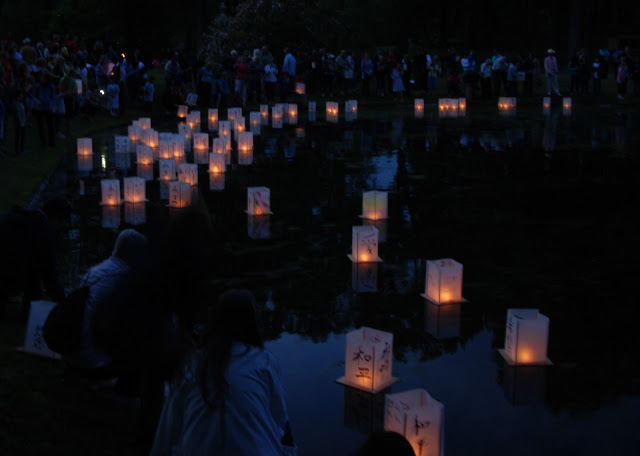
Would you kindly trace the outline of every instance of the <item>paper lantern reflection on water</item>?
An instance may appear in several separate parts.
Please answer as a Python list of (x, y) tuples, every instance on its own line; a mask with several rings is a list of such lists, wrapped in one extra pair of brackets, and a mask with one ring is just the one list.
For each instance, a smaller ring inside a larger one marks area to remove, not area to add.
[(118, 205), (121, 203), (120, 188), (120, 183), (118, 179), (101, 179), (101, 204), (109, 206)]
[(391, 388), (389, 387), (376, 394), (374, 394), (354, 388), (343, 388), (344, 392), (344, 427), (369, 435), (374, 432), (383, 431), (384, 418), (385, 395), (391, 392)]
[(179, 181), (188, 183), (193, 186), (198, 185), (198, 169), (197, 164), (186, 163), (182, 163), (178, 165), (178, 179)]
[(124, 217), (125, 223), (132, 225), (141, 225), (146, 223), (146, 207), (145, 203), (133, 203), (125, 202), (124, 207)]
[(306, 91), (306, 86), (304, 82), (296, 82), (295, 87), (295, 93), (299, 95), (305, 95)]
[(222, 173), (226, 172), (226, 157), (224, 153), (214, 153), (209, 154), (208, 159), (209, 157), (209, 173)]
[(268, 215), (261, 215), (257, 216), (253, 215), (247, 215), (247, 223), (248, 237), (254, 240), (267, 239), (271, 238), (271, 227), (270, 223), (272, 218)]
[(456, 338), (460, 336), (461, 318), (461, 303), (437, 304), (429, 300), (425, 300), (425, 331), (436, 339), (440, 340), (450, 338)]
[(424, 99), (418, 99), (418, 98), (414, 100), (414, 114), (416, 118), (423, 118), (424, 116)]
[(383, 191), (368, 191), (363, 193), (363, 209), (362, 217), (366, 219), (377, 220), (383, 220), (388, 218), (388, 193)]
[(270, 203), (270, 189), (266, 187), (263, 186), (259, 187), (247, 187), (247, 214), (257, 216), (266, 215), (272, 215)]
[(88, 156), (92, 155), (92, 138), (77, 138), (77, 155), (80, 156)]
[(121, 210), (119, 205), (113, 206), (105, 205), (100, 209), (102, 210), (101, 225), (103, 228), (116, 230), (119, 228), (121, 221)]
[(182, 119), (186, 119), (186, 118), (188, 114), (188, 106), (186, 105), (178, 105), (177, 110), (177, 117), (181, 118)]
[(174, 159), (160, 159), (158, 167), (159, 169), (159, 180), (164, 181), (172, 181), (176, 179), (176, 163)]
[(462, 292), (463, 274), (463, 265), (452, 259), (446, 258), (447, 259), (427, 260), (427, 264), (425, 294), (420, 295), (437, 304), (463, 302)]
[(572, 99), (569, 97), (564, 97), (563, 100), (563, 115), (565, 116), (569, 116), (571, 115), (572, 105)]
[(189, 183), (180, 181), (170, 181), (169, 184), (169, 207), (182, 208), (190, 206), (191, 202), (191, 186)]
[(333, 102), (327, 101), (326, 104), (326, 121), (332, 123), (336, 123), (338, 122), (339, 110), (339, 106), (337, 102)]
[(311, 113), (315, 113), (316, 111), (316, 105), (317, 107), (316, 101), (309, 101), (308, 106), (308, 112)]
[(137, 164), (137, 176), (142, 178), (146, 181), (148, 181), (153, 180), (154, 176), (154, 169), (153, 164)]
[(268, 125), (269, 115), (269, 105), (263, 104), (261, 104), (260, 107), (261, 124), (264, 125)]
[(368, 327), (362, 327), (347, 334), (346, 339), (345, 362), (345, 375), (337, 379), (339, 383), (372, 393), (376, 393), (399, 380), (392, 376), (393, 340), (393, 334)]
[(529, 365), (539, 365), (552, 364), (547, 357), (548, 338), (549, 330), (549, 319), (545, 316), (539, 313), (538, 309), (508, 309), (507, 316), (507, 324), (505, 336), (505, 349), (499, 351), (508, 363), (512, 365), (528, 364)]
[(546, 115), (550, 114), (551, 106), (551, 98), (549, 97), (544, 97), (543, 100), (543, 113)]
[(272, 128), (277, 129), (282, 128), (283, 122), (283, 113), (282, 106), (275, 105), (272, 109)]
[(298, 109), (297, 104), (293, 104), (289, 103), (287, 109), (287, 123), (291, 125), (295, 125), (297, 124), (298, 114)]
[(384, 430), (394, 432), (404, 436), (410, 443), (416, 456), (442, 456), (444, 452), (444, 406), (429, 395), (425, 389), (414, 389), (394, 394), (386, 394)]
[(352, 281), (351, 286), (354, 291), (358, 293), (373, 292), (377, 292), (377, 273), (378, 263), (352, 263)]
[(213, 191), (220, 191), (224, 190), (225, 186), (225, 179), (226, 173), (221, 172), (217, 173), (209, 173), (209, 189)]
[(145, 180), (141, 177), (134, 176), (132, 177), (123, 177), (124, 193), (124, 201), (132, 203), (140, 203), (146, 201), (146, 184)]
[(216, 131), (218, 128), (219, 115), (218, 114), (218, 109), (213, 108), (209, 108), (207, 113), (208, 117), (208, 130), (211, 131)]
[[(253, 149), (250, 149), (246, 150), (238, 150), (238, 165), (251, 165), (253, 162)], [(227, 157), (229, 158), (231, 153), (227, 153)]]
[(250, 126), (250, 130), (253, 135), (256, 136), (261, 134), (261, 121), (260, 112), (255, 111), (257, 112), (250, 112), (249, 118)]
[(378, 256), (378, 230), (373, 226), (352, 226), (352, 253), (348, 255), (352, 262), (356, 263), (379, 262), (383, 261)]

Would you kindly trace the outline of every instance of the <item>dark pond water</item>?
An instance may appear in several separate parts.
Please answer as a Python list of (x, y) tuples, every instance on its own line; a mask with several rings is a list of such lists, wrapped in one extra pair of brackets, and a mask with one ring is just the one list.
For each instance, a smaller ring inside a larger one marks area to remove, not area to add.
[[(201, 167), (196, 195), (209, 208), (221, 251), (214, 282), (221, 288), (243, 286), (254, 290), (260, 304), (268, 347), (281, 363), (291, 419), (301, 455), (348, 455), (362, 444), (370, 431), (383, 427), (383, 395), (371, 396), (335, 383), (344, 373), (345, 333), (363, 325), (394, 333), (393, 374), (402, 380), (391, 387), (393, 393), (422, 387), (445, 406), (445, 451), (447, 455), (640, 454), (640, 362), (637, 325), (638, 217), (638, 176), (639, 114), (619, 113), (608, 107), (582, 107), (574, 103), (572, 115), (564, 116), (559, 105), (547, 117), (536, 107), (521, 108), (515, 117), (500, 117), (495, 109), (470, 107), (465, 118), (438, 119), (435, 106), (427, 106), (425, 119), (414, 119), (412, 106), (369, 109), (361, 105), (358, 121), (327, 124), (319, 103), (317, 123), (304, 120), (276, 131), (266, 126), (255, 140), (254, 161), (250, 166), (230, 165), (222, 190), (210, 190), (208, 173)], [(123, 207), (119, 212), (120, 221), (105, 223), (99, 204), (101, 177), (114, 172), (118, 176), (135, 175), (134, 155), (129, 169), (114, 169), (113, 134), (127, 134), (124, 129), (94, 138), (94, 172), (78, 173), (73, 156), (56, 178), (73, 191), (77, 210), (68, 238), (65, 268), (70, 286), (91, 265), (109, 255), (118, 230), (140, 221), (139, 231), (149, 230), (158, 213), (167, 213), (157, 180), (147, 182), (148, 203), (137, 219)], [(550, 318), (549, 354), (553, 367), (515, 370), (504, 365), (496, 350), (504, 345), (506, 311), (513, 307), (536, 308)], [(362, 192), (375, 189), (389, 191), (389, 219), (379, 225), (381, 260), (362, 284), (349, 259), (352, 226), (362, 224)], [(464, 265), (464, 295), (469, 301), (440, 314), (423, 299), (426, 259), (453, 258)], [(269, 186), (273, 216), (254, 225), (245, 214), (247, 186)], [(175, 122), (152, 126), (159, 131), (177, 131)], [(76, 195), (81, 180), (85, 194)]]

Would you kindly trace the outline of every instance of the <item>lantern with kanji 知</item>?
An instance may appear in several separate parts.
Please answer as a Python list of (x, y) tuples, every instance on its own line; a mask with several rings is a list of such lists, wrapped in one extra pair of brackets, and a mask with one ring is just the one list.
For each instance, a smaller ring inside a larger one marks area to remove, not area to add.
[(186, 182), (193, 186), (198, 185), (198, 168), (197, 164), (187, 163), (179, 163), (178, 166), (178, 180), (182, 182)]
[(256, 136), (261, 134), (261, 116), (260, 112), (255, 111), (257, 112), (250, 112), (249, 118), (250, 124), (250, 130), (253, 135)]
[(363, 211), (362, 218), (373, 220), (383, 220), (388, 218), (388, 193), (383, 191), (368, 191), (363, 193)]
[(414, 114), (416, 118), (423, 118), (424, 116), (424, 99), (415, 98), (414, 103)]
[(158, 167), (159, 171), (159, 181), (172, 181), (176, 179), (176, 163), (174, 159), (160, 159)]
[(261, 215), (272, 215), (270, 203), (270, 189), (263, 186), (261, 187), (247, 187), (247, 213), (250, 215), (260, 216)]
[(225, 153), (209, 153), (209, 173), (224, 173), (226, 170), (226, 158)]
[(88, 156), (92, 155), (92, 138), (77, 138), (77, 155), (80, 156)]
[(144, 178), (135, 176), (130, 177), (123, 177), (124, 191), (124, 201), (131, 203), (140, 203), (146, 201), (146, 182)]
[(346, 339), (345, 364), (345, 375), (337, 379), (339, 383), (373, 393), (377, 393), (399, 380), (392, 376), (393, 346), (393, 334), (368, 327), (362, 327), (347, 334)]
[(218, 128), (219, 115), (218, 114), (218, 109), (214, 108), (210, 108), (209, 110), (208, 108), (208, 127), (209, 131), (216, 131)]
[(416, 456), (444, 456), (444, 405), (431, 397), (425, 389), (414, 389), (394, 394), (386, 394), (385, 409), (384, 430), (398, 433), (406, 438), (411, 445)]
[(272, 108), (272, 128), (277, 129), (282, 128), (283, 120), (283, 113), (282, 106), (277, 105)]
[(191, 202), (191, 184), (186, 182), (178, 181), (172, 181), (168, 183), (169, 185), (169, 207), (182, 208), (190, 206)]
[(347, 256), (355, 263), (378, 262), (382, 262), (378, 255), (378, 230), (373, 226), (352, 226), (352, 253)]
[(550, 365), (551, 361), (547, 357), (549, 326), (549, 318), (539, 313), (538, 309), (508, 309), (507, 316), (507, 324), (505, 336), (505, 349), (499, 351), (506, 361), (511, 365)]
[(107, 206), (120, 205), (121, 201), (120, 190), (120, 183), (118, 179), (101, 179), (101, 204)]
[(431, 260), (427, 260), (426, 282), (425, 293), (420, 295), (437, 304), (442, 304), (460, 302), (465, 301), (462, 295), (463, 271), (463, 265), (450, 258), (445, 259)]

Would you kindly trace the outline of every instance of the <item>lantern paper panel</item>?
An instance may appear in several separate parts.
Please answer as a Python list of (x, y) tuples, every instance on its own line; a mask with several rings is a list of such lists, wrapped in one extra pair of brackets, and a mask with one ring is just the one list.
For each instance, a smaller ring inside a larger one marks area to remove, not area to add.
[(147, 129), (151, 129), (151, 119), (147, 117), (143, 117), (138, 119), (140, 127), (144, 130)]
[(305, 95), (306, 91), (306, 86), (304, 82), (296, 82), (295, 87), (295, 93), (299, 95)]
[(174, 159), (159, 159), (159, 180), (164, 181), (172, 181), (176, 179), (176, 163)]
[(242, 108), (240, 107), (229, 107), (227, 111), (227, 119), (231, 122), (232, 126), (234, 125), (235, 121), (235, 119), (242, 116)]
[(188, 114), (188, 106), (186, 105), (178, 105), (177, 110), (177, 117), (181, 118), (182, 119), (186, 119), (186, 118)]
[(376, 220), (366, 219), (362, 218), (362, 226), (371, 226), (375, 227), (378, 231), (378, 239), (379, 243), (387, 242), (388, 234), (388, 229), (389, 221), (386, 219), (380, 220)]
[(142, 178), (146, 181), (150, 181), (154, 179), (154, 169), (153, 164), (146, 165), (144, 164), (137, 164), (137, 168), (136, 172), (137, 176)]
[(179, 181), (188, 183), (193, 186), (198, 185), (198, 169), (197, 164), (186, 163), (182, 163), (178, 165), (178, 179)]
[(232, 125), (231, 121), (227, 120), (220, 120), (218, 124), (219, 128), (219, 136), (221, 137), (224, 135), (230, 135), (231, 133)]
[(446, 258), (447, 259), (427, 260), (426, 283), (425, 294), (420, 295), (437, 304), (463, 302), (462, 292), (463, 276), (463, 265), (452, 259)]
[(295, 125), (297, 124), (298, 114), (298, 109), (297, 104), (293, 104), (289, 103), (287, 109), (287, 123), (291, 125)]
[(529, 365), (546, 365), (552, 363), (547, 357), (549, 326), (549, 318), (539, 313), (538, 309), (508, 309), (507, 316), (507, 324), (505, 336), (505, 346), (504, 350), (499, 350), (501, 354), (509, 364), (514, 365), (528, 364)]
[(352, 226), (352, 253), (348, 257), (355, 263), (379, 262), (383, 261), (378, 256), (378, 230), (373, 226)]
[(352, 263), (352, 289), (356, 292), (360, 293), (373, 292), (377, 292), (378, 263)]
[(225, 189), (225, 179), (226, 173), (209, 173), (209, 189), (212, 191), (221, 191)]
[(348, 388), (343, 388), (344, 392), (344, 426), (350, 429), (369, 435), (374, 432), (382, 431), (384, 427), (385, 394), (389, 394), (392, 388), (386, 388), (377, 394), (373, 394), (356, 388)]
[(132, 121), (132, 126), (136, 127), (142, 130), (143, 128), (143, 124), (141, 120), (137, 119)]
[[(158, 147), (158, 159), (168, 159), (173, 158), (173, 153), (171, 145), (171, 140), (165, 139), (160, 139)], [(148, 145), (143, 147), (148, 147), (152, 150)]]
[(207, 112), (208, 124), (208, 130), (210, 131), (214, 131), (218, 130), (218, 124), (219, 118), (218, 109), (213, 108), (209, 108)]
[(238, 151), (246, 152), (253, 149), (253, 134), (250, 132), (244, 132), (244, 131), (239, 133), (238, 140)]
[(91, 172), (93, 169), (93, 155), (77, 155), (77, 161), (78, 171), (81, 172)]
[(101, 179), (101, 205), (118, 205), (121, 203), (120, 190), (120, 183), (118, 179)]
[(182, 208), (187, 207), (191, 205), (191, 184), (186, 182), (178, 181), (170, 181), (169, 184), (169, 207)]
[(372, 393), (376, 393), (398, 381), (398, 379), (392, 376), (392, 366), (393, 334), (368, 327), (362, 327), (348, 333), (346, 337), (345, 366), (345, 375), (336, 380), (340, 383)]
[(248, 215), (248, 237), (254, 240), (267, 239), (271, 238), (271, 221), (269, 215)]
[(414, 103), (414, 114), (416, 118), (423, 118), (424, 116), (424, 99), (415, 98)]
[(121, 213), (120, 206), (106, 206), (102, 206), (102, 210), (101, 227), (108, 229), (116, 230), (119, 228), (121, 221)]
[(129, 136), (115, 136), (114, 141), (114, 147), (115, 153), (129, 153), (131, 150), (131, 142)]
[[(250, 150), (239, 150), (238, 153), (238, 165), (251, 165), (253, 162), (253, 149), (248, 149)], [(230, 158), (230, 154), (228, 151), (227, 156), (229, 160)]]
[(182, 135), (183, 136), (184, 148), (185, 151), (190, 152), (191, 150), (191, 146), (192, 130), (189, 124), (182, 124), (178, 126), (178, 135)]
[(277, 105), (272, 108), (272, 128), (277, 129), (278, 129), (282, 128), (283, 122), (283, 114), (282, 107)]
[(345, 119), (347, 122), (354, 121), (357, 119), (357, 100), (349, 100), (345, 102)]
[(192, 132), (200, 132), (201, 128), (201, 115), (200, 111), (191, 111), (187, 116), (187, 123), (190, 127)]
[(246, 127), (245, 121), (245, 117), (241, 116), (237, 116), (234, 120), (233, 122), (234, 130), (234, 137), (238, 142), (239, 135), (243, 133), (245, 133)]
[(159, 141), (158, 132), (152, 129), (142, 129), (142, 143), (150, 147), (154, 148), (158, 147)]
[(137, 164), (142, 165), (153, 165), (153, 150), (151, 147), (144, 145), (140, 144), (136, 146), (136, 160)]
[(129, 126), (128, 127), (128, 136), (132, 143), (134, 143), (138, 142), (142, 140), (142, 130), (140, 127), (133, 125)]
[(132, 203), (140, 203), (146, 201), (146, 180), (140, 177), (135, 176), (131, 177), (123, 177), (124, 193), (124, 201)]
[(339, 110), (339, 106), (337, 102), (333, 102), (327, 101), (326, 104), (326, 121), (332, 123), (336, 123), (338, 122)]
[(501, 369), (502, 377), (502, 388), (506, 398), (514, 406), (534, 406), (542, 404), (545, 402), (547, 387), (547, 374), (548, 370), (545, 366), (529, 365), (523, 365), (513, 366), (505, 363)]
[(196, 150), (207, 150), (208, 152), (209, 146), (209, 135), (206, 133), (194, 133), (193, 136), (193, 149)]
[(269, 122), (268, 123), (269, 117), (269, 105), (263, 104), (261, 104), (260, 107), (261, 124), (266, 126)]
[(226, 172), (226, 157), (224, 153), (211, 153), (208, 155), (209, 163), (209, 173), (222, 173)]
[(119, 153), (114, 155), (115, 157), (115, 166), (117, 169), (124, 170), (128, 170), (131, 166), (131, 157), (129, 153)]
[(562, 102), (563, 110), (563, 115), (565, 116), (569, 116), (571, 115), (572, 107), (572, 99), (569, 97), (564, 97)]
[(247, 187), (247, 213), (250, 215), (271, 215), (270, 196), (270, 189), (263, 186), (261, 187)]
[(169, 158), (173, 158), (176, 163), (184, 163), (186, 160), (186, 151), (188, 142), (185, 135), (181, 134), (174, 134), (169, 141), (170, 154)]
[(429, 395), (425, 389), (414, 389), (403, 392), (386, 395), (385, 410), (384, 430), (394, 432), (404, 436), (410, 443), (416, 456), (444, 456), (444, 406)]
[(437, 304), (427, 300), (425, 302), (425, 331), (436, 339), (440, 340), (460, 337), (461, 319), (461, 303), (441, 304)]
[(222, 141), (224, 145), (225, 151), (231, 151), (232, 149), (231, 133), (229, 132), (225, 132), (227, 133), (220, 133), (219, 137)]
[(542, 105), (543, 109), (543, 114), (545, 115), (549, 115), (551, 111), (551, 98), (549, 97), (543, 97), (543, 101)]
[(363, 193), (363, 211), (362, 218), (374, 220), (383, 220), (388, 218), (388, 192), (380, 191), (368, 191)]
[(135, 203), (125, 202), (124, 207), (124, 217), (125, 223), (132, 225), (142, 225), (146, 223), (146, 204), (142, 202), (140, 203)]
[(260, 112), (255, 111), (257, 112), (250, 112), (249, 116), (250, 130), (253, 135), (256, 136), (261, 134), (261, 116)]
[(92, 138), (78, 138), (77, 141), (77, 155), (80, 156), (85, 156), (92, 155)]
[(30, 302), (30, 307), (29, 314), (25, 331), (24, 344), (18, 350), (31, 354), (56, 359), (62, 359), (61, 355), (49, 349), (43, 336), (43, 327), (51, 311), (58, 305), (54, 302), (39, 300)]

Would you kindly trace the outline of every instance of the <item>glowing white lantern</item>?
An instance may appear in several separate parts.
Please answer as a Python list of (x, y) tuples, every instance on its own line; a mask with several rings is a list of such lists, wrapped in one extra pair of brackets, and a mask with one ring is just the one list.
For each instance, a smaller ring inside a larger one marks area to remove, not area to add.
[(515, 97), (499, 97), (498, 104), (498, 109), (500, 114), (507, 116), (515, 115), (517, 103)]
[(151, 127), (151, 119), (147, 117), (143, 117), (138, 119), (140, 127), (144, 130), (146, 129), (150, 129)]
[(219, 123), (219, 136), (228, 135), (232, 134), (231, 133), (232, 125), (231, 121), (227, 120), (220, 120)]
[(545, 316), (539, 313), (538, 309), (508, 309), (507, 316), (507, 324), (505, 338), (505, 349), (499, 351), (507, 362), (512, 365), (528, 364), (529, 365), (547, 365), (552, 363), (547, 357), (549, 326), (549, 319)]
[(220, 136), (219, 137), (222, 141), (227, 152), (230, 152), (232, 148), (231, 133), (227, 132), (223, 134), (223, 132), (220, 132)]
[(77, 155), (80, 156), (88, 156), (92, 155), (92, 138), (78, 138), (77, 141)]
[(439, 117), (458, 117), (459, 109), (459, 103), (458, 99), (447, 98), (439, 99)]
[(398, 433), (408, 440), (417, 456), (442, 456), (444, 452), (444, 405), (431, 397), (425, 389), (415, 389), (395, 394), (386, 394), (384, 430)]
[(189, 124), (181, 124), (179, 125), (178, 126), (178, 133), (179, 135), (183, 135), (184, 149), (186, 151), (191, 151), (191, 146), (192, 130)]
[(269, 115), (269, 106), (264, 104), (263, 103), (260, 107), (261, 124), (264, 125), (268, 125)]
[(424, 99), (420, 99), (416, 98), (414, 101), (414, 114), (416, 118), (423, 118), (424, 116)]
[(24, 344), (19, 350), (30, 354), (56, 359), (62, 359), (61, 355), (49, 349), (43, 336), (43, 327), (51, 311), (58, 305), (54, 302), (39, 300), (30, 302), (29, 314), (25, 331)]
[(149, 165), (141, 164), (137, 164), (137, 176), (142, 178), (146, 181), (148, 181), (153, 180), (154, 176), (154, 171), (153, 164), (147, 164)]
[(114, 149), (115, 153), (129, 153), (131, 150), (131, 142), (128, 136), (115, 136), (114, 141)]
[(366, 219), (377, 220), (383, 220), (388, 218), (388, 193), (383, 191), (369, 191), (367, 192), (363, 192), (363, 212), (362, 217)]
[(297, 104), (288, 104), (287, 111), (287, 123), (291, 125), (296, 125), (297, 123), (298, 115), (298, 111)]
[(124, 191), (124, 201), (132, 203), (140, 203), (146, 201), (146, 184), (145, 179), (135, 176), (133, 177), (123, 177)]
[(174, 181), (176, 178), (176, 163), (174, 159), (159, 159), (159, 180), (164, 181)]
[(77, 161), (78, 171), (81, 172), (89, 172), (93, 170), (93, 155), (78, 155), (77, 157)]
[(227, 118), (231, 123), (233, 127), (235, 120), (235, 119), (242, 116), (242, 108), (240, 107), (229, 107), (227, 111)]
[(306, 91), (306, 86), (304, 82), (296, 82), (295, 87), (295, 93), (299, 95), (305, 95)]
[(458, 111), (459, 115), (463, 115), (466, 113), (467, 103), (466, 98), (458, 98)]
[(124, 217), (125, 223), (132, 225), (141, 225), (146, 223), (146, 205), (143, 203), (131, 203), (125, 202), (124, 207)]
[[(171, 145), (171, 140), (165, 139), (160, 139), (158, 149), (158, 159), (166, 159), (173, 158), (173, 153)], [(143, 147), (149, 147), (148, 145)]]
[(392, 376), (393, 340), (393, 334), (368, 327), (362, 327), (347, 334), (346, 339), (345, 362), (345, 375), (336, 380), (340, 383), (372, 393), (377, 393), (399, 380)]
[(225, 186), (225, 177), (226, 173), (209, 173), (209, 189), (213, 191), (220, 191), (224, 190)]
[(345, 102), (345, 119), (347, 122), (354, 121), (357, 119), (357, 100), (349, 100)]
[(142, 140), (142, 130), (140, 127), (133, 125), (129, 126), (128, 127), (128, 136), (132, 143), (135, 143)]
[(201, 124), (201, 115), (200, 111), (191, 111), (187, 116), (187, 123), (190, 127), (192, 132), (200, 132)]
[(77, 92), (77, 95), (82, 95), (83, 91), (83, 83), (81, 79), (75, 79)]
[[(241, 133), (245, 133), (245, 117), (241, 116), (237, 116), (234, 120), (233, 122), (234, 128), (234, 137), (237, 141), (239, 140), (239, 136)], [(250, 135), (253, 136), (253, 134)]]
[(565, 116), (569, 116), (571, 115), (572, 105), (572, 99), (569, 97), (564, 97), (563, 100), (563, 115)]
[(186, 182), (178, 181), (170, 181), (169, 184), (169, 207), (182, 208), (190, 206), (191, 202), (191, 184)]
[(465, 301), (462, 295), (463, 273), (463, 265), (452, 259), (446, 258), (447, 259), (427, 260), (426, 282), (425, 293), (420, 295), (437, 304), (453, 303)]
[(188, 183), (193, 186), (198, 185), (198, 169), (197, 164), (185, 163), (180, 163), (178, 166), (178, 179), (179, 181)]
[(270, 188), (264, 187), (247, 187), (247, 213), (254, 216), (265, 215), (272, 215), (270, 203)]
[(121, 221), (121, 211), (120, 206), (102, 206), (102, 212), (101, 225), (103, 228), (115, 230), (119, 228)]
[(455, 338), (460, 336), (461, 317), (461, 303), (441, 304), (437, 304), (427, 300), (425, 302), (425, 331), (438, 340), (450, 338)]
[(360, 293), (367, 292), (377, 292), (377, 271), (378, 263), (352, 263), (352, 289), (356, 292)]
[(282, 107), (277, 105), (272, 108), (272, 128), (277, 129), (282, 128), (283, 122), (283, 114)]
[(250, 112), (250, 117), (249, 115), (250, 123), (250, 129), (251, 133), (255, 136), (261, 134), (261, 116), (260, 112)]
[(142, 165), (152, 165), (154, 160), (153, 159), (153, 149), (148, 146), (140, 144), (136, 146), (136, 158), (137, 164)]
[(372, 226), (352, 226), (352, 253), (348, 257), (355, 263), (379, 262), (383, 261), (378, 256), (378, 230)]
[(209, 173), (222, 173), (226, 172), (226, 157), (224, 153), (210, 153), (208, 157), (209, 159)]
[(331, 102), (327, 101), (326, 104), (326, 121), (332, 123), (336, 123), (338, 122), (339, 110), (339, 106), (337, 102)]
[(193, 133), (193, 151), (202, 150), (208, 151), (209, 147), (209, 135), (206, 133)]
[(120, 183), (118, 179), (101, 179), (101, 193), (102, 197), (101, 202), (102, 205), (118, 205), (121, 203), (120, 192)]
[(250, 132), (240, 132), (238, 139), (238, 152), (247, 152), (253, 149), (253, 134)]
[(154, 148), (158, 147), (159, 141), (158, 132), (152, 129), (142, 129), (142, 143), (150, 147)]
[[(248, 149), (250, 150), (238, 150), (238, 165), (251, 165), (253, 162), (253, 149)], [(230, 153), (227, 153), (227, 157), (230, 158)]]
[(224, 154), (226, 151), (225, 143), (223, 138), (218, 137), (213, 139), (212, 144), (212, 152), (215, 153), (220, 154)]
[(208, 121), (208, 130), (211, 131), (216, 131), (218, 128), (218, 124), (219, 118), (218, 109), (213, 108), (209, 108), (207, 113)]
[(143, 122), (139, 119), (132, 121), (132, 126), (139, 128), (142, 130), (143, 128)]
[(177, 117), (185, 120), (188, 114), (188, 106), (186, 105), (178, 105), (177, 112)]
[(186, 137), (182, 134), (174, 134), (169, 141), (170, 153), (170, 158), (174, 159), (176, 163), (184, 163), (186, 159), (185, 151), (187, 144)]

